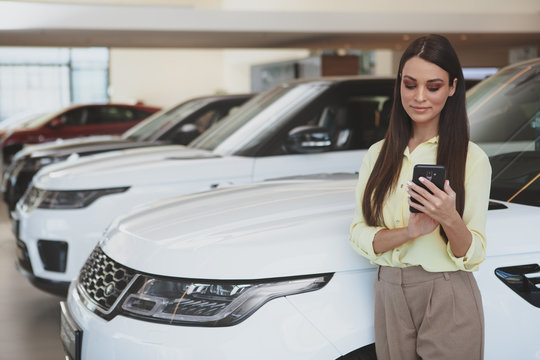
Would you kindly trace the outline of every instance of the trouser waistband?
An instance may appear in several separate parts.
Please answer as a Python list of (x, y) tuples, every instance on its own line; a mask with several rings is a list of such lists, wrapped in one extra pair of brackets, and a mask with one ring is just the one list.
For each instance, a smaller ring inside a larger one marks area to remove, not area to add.
[(420, 283), (430, 281), (441, 278), (448, 280), (452, 274), (458, 273), (461, 271), (445, 272), (429, 272), (425, 270), (420, 266), (416, 266), (401, 268), (385, 266), (379, 266), (378, 271), (378, 280), (387, 282), (392, 284), (401, 285)]

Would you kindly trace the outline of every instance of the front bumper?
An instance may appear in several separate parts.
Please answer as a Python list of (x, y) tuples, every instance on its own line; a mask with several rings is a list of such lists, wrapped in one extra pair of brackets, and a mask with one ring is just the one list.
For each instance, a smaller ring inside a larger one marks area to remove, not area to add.
[[(66, 297), (70, 282), (68, 281), (57, 281), (35, 276), (27, 247), (24, 242), (17, 238), (16, 243), (17, 248), (16, 252), (17, 256), (15, 264), (18, 271), (29, 280), (32, 285), (46, 292), (62, 297)], [(17, 235), (18, 232), (18, 221), (15, 220), (14, 231)]]
[(28, 271), (28, 263), (23, 261), (18, 257), (16, 264), (16, 267), (19, 272), (29, 280), (32, 285), (39, 289), (52, 294), (62, 297), (66, 297), (70, 282), (60, 281), (56, 281), (35, 276), (32, 271)]
[[(38, 210), (27, 213), (17, 210), (12, 217), (13, 231), (16, 238), (19, 251), (18, 262), (25, 271), (33, 276), (27, 276), (33, 284), (40, 288), (37, 284), (47, 281), (51, 283), (70, 283), (77, 275), (82, 264), (99, 239), (102, 232), (89, 232), (90, 222), (77, 221), (74, 217), (64, 211), (55, 212)], [(37, 282), (32, 279), (42, 279)]]
[(104, 231), (117, 214), (129, 211), (129, 206), (125, 207), (122, 201), (114, 203), (115, 195), (111, 195), (109, 200), (105, 197), (97, 201), (91, 206), (81, 209), (65, 210), (36, 209), (26, 212), (18, 206), (12, 217), (13, 231), (21, 250), (26, 252), (25, 259), (25, 269), (35, 277), (55, 283), (69, 283), (77, 276), (82, 265), (95, 246), (102, 238)]
[(238, 325), (227, 327), (195, 327), (160, 324), (138, 320), (119, 315), (108, 322), (88, 310), (83, 304), (74, 285), (69, 290), (67, 302), (70, 317), (74, 320), (82, 338), (81, 360), (106, 359), (114, 360), (119, 359), (141, 360), (152, 359), (214, 359), (218, 358), (251, 359), (255, 358), (272, 359), (336, 359), (341, 356), (337, 350), (309, 320), (286, 298), (275, 299), (266, 304), (250, 317)]

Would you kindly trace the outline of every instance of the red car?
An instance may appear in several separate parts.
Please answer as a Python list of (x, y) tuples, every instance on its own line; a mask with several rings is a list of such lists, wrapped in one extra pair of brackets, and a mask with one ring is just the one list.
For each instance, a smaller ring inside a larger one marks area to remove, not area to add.
[(150, 115), (160, 110), (160, 108), (142, 105), (114, 104), (88, 104), (86, 105), (74, 105), (51, 114), (44, 115), (23, 123), (18, 127), (4, 134), (0, 140), (2, 151), (3, 163), (9, 163), (12, 156), (26, 144), (33, 144), (56, 140), (93, 135), (109, 135), (120, 134)]

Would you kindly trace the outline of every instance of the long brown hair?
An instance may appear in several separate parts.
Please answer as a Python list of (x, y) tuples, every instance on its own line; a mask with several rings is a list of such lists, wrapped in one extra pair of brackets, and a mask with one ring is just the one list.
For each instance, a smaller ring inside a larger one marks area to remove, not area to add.
[[(466, 111), (465, 88), (463, 73), (458, 57), (450, 43), (445, 37), (433, 34), (416, 39), (405, 51), (401, 58), (394, 90), (394, 95), (389, 127), (386, 133), (382, 148), (366, 185), (362, 205), (363, 214), (368, 225), (373, 226), (385, 226), (383, 216), (383, 205), (389, 193), (395, 189), (402, 166), (403, 153), (409, 141), (413, 134), (412, 121), (406, 112), (401, 101), (401, 91), (402, 71), (405, 63), (412, 57), (418, 57), (437, 65), (448, 72), (450, 85), (457, 78), (456, 90), (453, 95), (448, 98), (440, 116), (438, 133), (439, 137), (437, 156), (437, 164), (446, 166), (447, 172), (447, 178), (456, 194), (456, 208), (461, 216), (463, 215), (465, 196), (464, 184), (466, 159), (468, 150), (469, 134), (468, 119)], [(441, 234), (445, 236), (443, 231), (441, 226)]]

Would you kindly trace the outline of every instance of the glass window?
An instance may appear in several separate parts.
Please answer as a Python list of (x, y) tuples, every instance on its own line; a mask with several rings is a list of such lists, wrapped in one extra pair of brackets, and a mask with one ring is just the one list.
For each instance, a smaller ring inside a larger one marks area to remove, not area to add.
[(216, 122), (220, 115), (218, 111), (215, 109), (210, 109), (199, 116), (195, 119), (194, 124), (196, 126), (198, 133), (202, 133), (207, 129), (213, 124)]
[(79, 48), (75, 49), (71, 49), (71, 67), (72, 89), (72, 103), (103, 103), (108, 101), (108, 93), (107, 93), (109, 77), (108, 71), (109, 65), (109, 53), (107, 48)]
[(87, 108), (87, 116), (85, 120), (85, 124), (88, 125), (109, 124), (127, 122), (135, 120), (135, 114), (133, 109), (114, 106), (95, 106)]
[(324, 107), (319, 116), (318, 125), (327, 129), (334, 145), (333, 150), (341, 150), (366, 149), (377, 141), (383, 138), (389, 123), (389, 117), (390, 113), (387, 106), (391, 106), (390, 96), (347, 96), (346, 93), (339, 97), (342, 101), (336, 104), (330, 104)]
[(160, 112), (144, 120), (140, 123), (126, 131), (123, 136), (126, 138), (142, 141), (154, 139), (161, 134), (168, 130), (173, 126), (177, 124), (179, 120), (184, 118), (191, 114), (206, 104), (208, 101), (204, 99), (200, 99), (196, 100), (191, 100), (180, 104), (164, 112)]
[(34, 48), (0, 47), (0, 121), (9, 117), (47, 112), (66, 107), (73, 103), (108, 102), (108, 72), (109, 64), (108, 48)]
[(87, 115), (87, 109), (83, 108), (78, 108), (69, 111), (62, 115), (61, 118), (62, 122), (64, 126), (80, 126), (85, 124), (86, 123)]
[(69, 69), (67, 65), (33, 65), (11, 64), (0, 64), (0, 120), (26, 113), (28, 114), (53, 111), (59, 108), (65, 107), (70, 104), (69, 87)]

